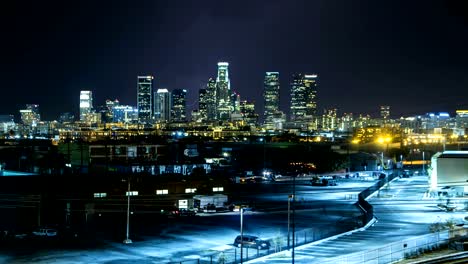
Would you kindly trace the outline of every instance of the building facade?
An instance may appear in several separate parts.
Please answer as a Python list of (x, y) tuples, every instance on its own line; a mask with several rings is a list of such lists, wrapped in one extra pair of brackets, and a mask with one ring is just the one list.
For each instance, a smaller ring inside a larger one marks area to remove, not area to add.
[(147, 123), (151, 122), (152, 116), (152, 96), (153, 82), (154, 76), (137, 76), (137, 98), (138, 120), (141, 123)]
[(264, 112), (263, 116), (264, 116), (265, 123), (270, 122), (275, 114), (279, 111), (280, 101), (280, 93), (279, 72), (266, 72), (264, 83)]
[(80, 101), (79, 105), (80, 109), (80, 121), (85, 122), (87, 121), (89, 115), (92, 113), (93, 109), (93, 98), (92, 91), (81, 91), (80, 94)]
[(224, 62), (218, 62), (218, 72), (216, 82), (216, 88), (217, 110), (217, 118), (220, 120), (229, 120), (232, 109), (230, 97), (231, 95), (230, 81), (229, 76), (229, 72), (228, 68), (230, 63)]
[(211, 77), (208, 81), (206, 88), (206, 100), (205, 98), (206, 103), (207, 119), (208, 121), (212, 121), (217, 120), (217, 89), (216, 80), (212, 78)]
[(169, 89), (158, 89), (156, 93), (155, 92), (154, 109), (154, 115), (155, 121), (160, 122), (169, 122), (171, 118), (171, 93), (167, 90)]
[(184, 89), (176, 89), (172, 91), (172, 103), (171, 120), (177, 122), (185, 122), (186, 120), (186, 95), (187, 91)]
[(317, 87), (317, 80), (318, 76), (314, 74), (294, 74), (293, 79), (291, 85), (291, 120), (296, 121), (303, 121), (312, 119), (316, 117), (317, 105), (316, 101)]
[[(207, 116), (208, 102), (207, 104), (208, 94), (207, 89), (201, 89), (199, 90), (198, 105), (198, 116), (199, 117), (195, 118), (197, 122), (198, 121), (204, 122), (208, 120)], [(192, 115), (192, 119), (194, 119), (193, 117), (193, 113)]]
[(39, 105), (35, 104), (27, 104), (25, 109), (20, 110), (21, 118), (22, 123), (28, 126), (32, 126), (35, 127), (40, 121)]

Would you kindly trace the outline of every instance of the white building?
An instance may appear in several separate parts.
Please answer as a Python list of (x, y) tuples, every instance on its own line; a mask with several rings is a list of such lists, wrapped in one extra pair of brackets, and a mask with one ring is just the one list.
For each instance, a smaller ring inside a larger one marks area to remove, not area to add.
[(430, 191), (438, 191), (444, 187), (452, 187), (456, 189), (457, 193), (462, 193), (460, 192), (468, 193), (468, 151), (444, 151), (436, 154), (432, 157), (431, 164), (431, 171), (429, 177)]

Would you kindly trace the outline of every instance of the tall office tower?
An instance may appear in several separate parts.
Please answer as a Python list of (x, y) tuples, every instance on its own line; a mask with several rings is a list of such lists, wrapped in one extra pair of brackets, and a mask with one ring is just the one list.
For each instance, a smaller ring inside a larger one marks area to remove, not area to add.
[(186, 95), (187, 91), (184, 89), (176, 89), (172, 91), (172, 103), (171, 120), (177, 122), (185, 122), (186, 120)]
[(296, 121), (300, 121), (309, 120), (313, 119), (316, 115), (316, 110), (317, 106), (316, 102), (317, 86), (317, 75), (299, 74), (293, 74), (293, 80), (291, 84), (291, 120)]
[(80, 105), (79, 103), (80, 111), (80, 121), (84, 122), (87, 121), (88, 116), (92, 113), (93, 109), (93, 101), (92, 92), (90, 91), (81, 91), (80, 94)]
[(382, 119), (388, 119), (390, 115), (390, 106), (380, 106), (380, 115)]
[(218, 62), (218, 73), (216, 81), (216, 85), (217, 87), (216, 91), (217, 103), (217, 117), (221, 120), (229, 120), (232, 109), (230, 97), (231, 94), (230, 89), (229, 71), (228, 70), (229, 63), (225, 62)]
[(217, 119), (217, 89), (216, 80), (212, 78), (211, 77), (208, 81), (206, 88), (206, 95), (207, 115), (207, 119), (208, 121), (212, 121)]
[(40, 116), (39, 109), (39, 105), (35, 104), (27, 104), (25, 109), (20, 110), (21, 118), (22, 123), (29, 126), (36, 126), (39, 121), (40, 123)]
[(280, 99), (280, 89), (279, 76), (279, 72), (266, 72), (264, 83), (264, 115), (263, 115), (265, 122), (270, 122), (274, 114), (279, 111)]
[[(198, 115), (198, 119), (203, 122), (206, 121), (207, 121), (207, 104), (208, 94), (207, 89), (200, 89), (199, 92), (199, 99)], [(193, 116), (192, 114), (192, 119), (194, 119)]]
[(331, 109), (326, 109), (322, 118), (322, 129), (326, 131), (332, 131), (336, 130), (337, 126), (337, 109), (335, 108)]
[(153, 82), (154, 76), (138, 76), (137, 81), (137, 97), (138, 119), (138, 123), (149, 123), (152, 118), (152, 92)]
[(97, 112), (99, 112), (101, 115), (101, 121), (105, 123), (113, 122), (113, 109), (114, 107), (119, 105), (121, 103), (116, 99), (114, 100), (106, 99), (105, 104), (104, 106), (99, 106)]
[(231, 106), (231, 113), (240, 114), (240, 93), (239, 95), (236, 91), (232, 92), (230, 96)]
[(169, 122), (171, 119), (171, 93), (167, 90), (169, 89), (158, 89), (156, 93), (155, 92), (154, 112), (154, 116), (156, 121), (161, 122)]
[(252, 125), (256, 125), (258, 120), (258, 114), (256, 114), (255, 109), (255, 102), (251, 102), (245, 100), (240, 102), (240, 113), (243, 119), (247, 124)]

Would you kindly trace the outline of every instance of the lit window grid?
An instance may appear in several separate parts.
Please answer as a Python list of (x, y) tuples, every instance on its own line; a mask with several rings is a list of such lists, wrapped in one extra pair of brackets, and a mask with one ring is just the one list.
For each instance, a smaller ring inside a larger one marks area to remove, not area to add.
[(156, 195), (167, 195), (168, 194), (168, 190), (166, 189), (159, 189), (161, 190), (156, 190)]

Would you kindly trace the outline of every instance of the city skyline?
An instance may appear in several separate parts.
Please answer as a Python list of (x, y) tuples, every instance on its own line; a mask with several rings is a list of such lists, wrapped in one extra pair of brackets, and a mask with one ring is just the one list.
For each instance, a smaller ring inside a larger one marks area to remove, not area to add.
[[(4, 94), (0, 100), (0, 114), (15, 114), (27, 104), (41, 105), (41, 116), (46, 120), (55, 119), (63, 112), (79, 113), (79, 108), (74, 99), (81, 90), (92, 90), (96, 105), (108, 99), (118, 98), (125, 105), (136, 105), (135, 76), (153, 75), (155, 88), (187, 89), (188, 113), (197, 107), (198, 90), (206, 87), (207, 78), (215, 77), (214, 65), (220, 61), (229, 62), (231, 89), (238, 92), (243, 98), (255, 102), (258, 114), (263, 110), (263, 88), (265, 71), (280, 72), (281, 110), (288, 110), (291, 76), (299, 72), (320, 74), (317, 113), (329, 108), (338, 108), (339, 112), (367, 113), (378, 116), (380, 104), (392, 106), (392, 116), (404, 116), (443, 111), (450, 112), (467, 107), (468, 88), (467, 66), (464, 62), (468, 56), (464, 48), (468, 43), (466, 6), (460, 3), (445, 3), (441, 1), (410, 2), (396, 1), (381, 4), (365, 1), (358, 5), (344, 1), (275, 1), (250, 3), (247, 10), (244, 2), (217, 4), (211, 1), (196, 3), (177, 1), (166, 3), (150, 1), (135, 7), (125, 2), (93, 3), (84, 1), (72, 6), (67, 4), (60, 6), (46, 3), (21, 5), (13, 2), (7, 5), (2, 28), (6, 41), (0, 44), (3, 60), (0, 73), (0, 85)], [(291, 34), (291, 29), (302, 34)]]

